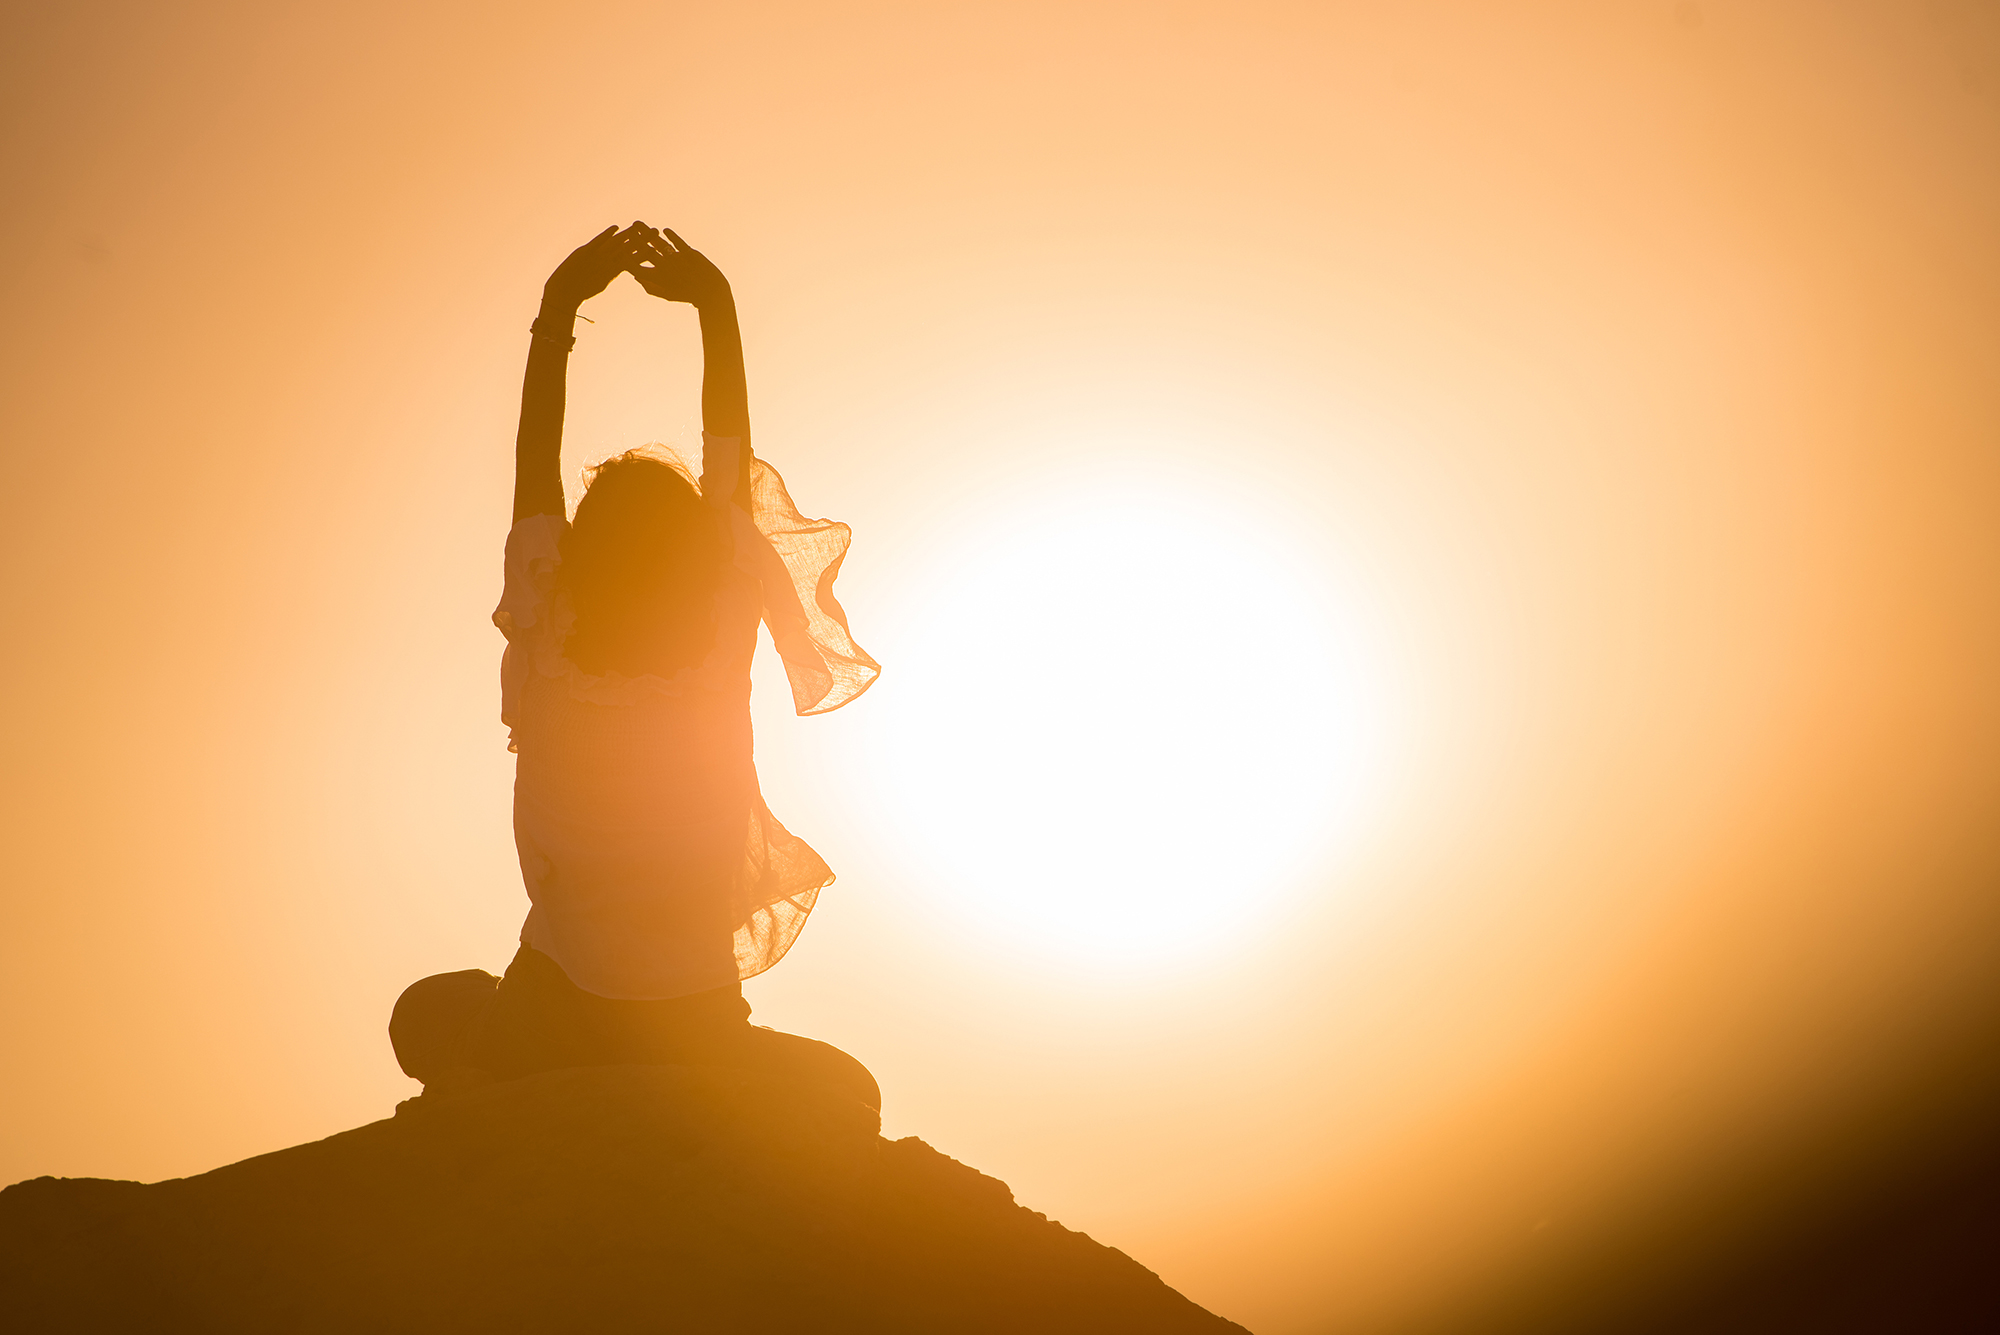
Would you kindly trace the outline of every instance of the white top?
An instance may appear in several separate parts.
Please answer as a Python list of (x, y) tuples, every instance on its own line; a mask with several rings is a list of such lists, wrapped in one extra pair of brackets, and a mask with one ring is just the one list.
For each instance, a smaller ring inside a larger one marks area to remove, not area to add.
[[(502, 715), (518, 758), (513, 824), (530, 907), (521, 941), (556, 960), (579, 988), (614, 999), (664, 999), (725, 986), (768, 969), (784, 955), (832, 874), (821, 858), (774, 819), (758, 793), (749, 722), (750, 664), (761, 618), (784, 660), (798, 714), (824, 713), (854, 699), (874, 681), (880, 667), (851, 640), (832, 586), (851, 538), (847, 525), (800, 516), (776, 472), (733, 439), (704, 436), (703, 499), (728, 534), (731, 558), (716, 588), (716, 646), (703, 662), (669, 677), (585, 674), (562, 650), (575, 613), (555, 581), (568, 522), (551, 514), (521, 519), (506, 539), (504, 592), (493, 619), (509, 642), (502, 661)], [(750, 467), (749, 509), (731, 503), (743, 463)]]

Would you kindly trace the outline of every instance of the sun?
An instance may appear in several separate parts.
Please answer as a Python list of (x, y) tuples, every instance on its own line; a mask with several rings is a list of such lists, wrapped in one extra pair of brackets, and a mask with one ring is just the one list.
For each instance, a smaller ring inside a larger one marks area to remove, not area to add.
[(920, 892), (941, 897), (996, 939), (1102, 964), (1145, 964), (1223, 948), (1272, 928), (1273, 915), (1326, 881), (1332, 862), (1379, 803), (1393, 728), (1393, 693), (1309, 542), (1268, 513), (1184, 479), (1135, 484), (1126, 474), (1050, 492), (996, 498), (989, 512), (957, 527), (909, 590), (894, 689), (878, 693), (873, 770), (903, 857)]

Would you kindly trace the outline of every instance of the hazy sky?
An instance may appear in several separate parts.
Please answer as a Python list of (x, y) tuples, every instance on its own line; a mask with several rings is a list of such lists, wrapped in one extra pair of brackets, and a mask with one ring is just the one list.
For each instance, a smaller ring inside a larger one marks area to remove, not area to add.
[[(747, 988), (760, 1022), (838, 1043), (881, 1078), (888, 1135), (918, 1134), (1261, 1334), (1374, 1328), (1527, 1268), (1880, 1094), (1990, 1004), (2000, 629), (2000, 11), (1979, 3), (1744, 3), (392, 5), (68, 5), (18, 13), (5, 51), (0, 436), (19, 503), (0, 537), (15, 594), (0, 683), (5, 732), (0, 1175), (179, 1176), (379, 1118), (410, 1093), (383, 1032), (398, 990), (424, 973), (506, 964), (525, 906), (511, 841), (495, 603), (525, 331), (548, 269), (605, 224), (669, 224), (732, 276), (745, 322), (756, 438), (806, 511), (855, 525), (840, 595), (883, 680), (847, 711), (801, 721), (765, 662), (756, 697), (760, 770), (771, 807), (840, 873), (792, 956)], [(572, 367), (568, 470), (637, 443), (696, 441), (694, 322), (623, 281), (588, 306)]]

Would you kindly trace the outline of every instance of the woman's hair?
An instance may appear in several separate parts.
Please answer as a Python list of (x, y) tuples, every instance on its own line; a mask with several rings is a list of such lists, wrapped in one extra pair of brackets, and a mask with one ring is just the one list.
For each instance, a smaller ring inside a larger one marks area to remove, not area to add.
[(715, 639), (713, 597), (722, 561), (720, 535), (691, 477), (673, 460), (643, 448), (617, 455), (586, 471), (586, 489), (563, 543), (557, 583), (567, 594), (576, 617), (565, 640), (564, 655), (586, 672), (667, 676), (706, 659)]

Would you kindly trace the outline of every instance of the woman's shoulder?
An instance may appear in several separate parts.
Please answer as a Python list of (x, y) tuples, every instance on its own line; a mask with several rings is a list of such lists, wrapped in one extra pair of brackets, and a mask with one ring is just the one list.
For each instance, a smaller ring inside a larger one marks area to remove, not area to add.
[(569, 520), (562, 514), (539, 513), (517, 518), (509, 530), (506, 546), (510, 554), (518, 547), (528, 547), (557, 544), (571, 526)]
[(561, 561), (562, 540), (570, 525), (562, 515), (536, 514), (515, 521), (505, 544), (503, 592), (492, 619), (511, 642), (538, 627), (546, 627), (555, 581), (555, 572)]

